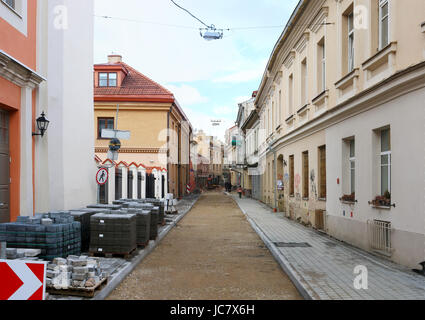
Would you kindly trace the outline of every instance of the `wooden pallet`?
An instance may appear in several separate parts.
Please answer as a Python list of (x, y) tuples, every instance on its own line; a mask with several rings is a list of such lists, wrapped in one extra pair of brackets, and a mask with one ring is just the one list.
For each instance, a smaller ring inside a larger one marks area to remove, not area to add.
[(60, 289), (56, 289), (53, 287), (47, 287), (46, 290), (49, 294), (54, 295), (76, 296), (90, 298), (94, 297), (96, 291), (100, 291), (102, 288), (106, 286), (108, 282), (108, 278), (103, 278), (95, 287), (87, 288), (78, 288)]
[(147, 247), (149, 245), (149, 241), (151, 240), (146, 241), (148, 242), (142, 243), (138, 243), (137, 246), (143, 248)]
[(112, 253), (94, 252), (89, 252), (89, 255), (92, 257), (96, 257), (115, 258), (113, 257), (119, 258), (128, 259), (132, 257), (137, 250), (137, 247), (135, 248), (129, 252), (123, 253)]

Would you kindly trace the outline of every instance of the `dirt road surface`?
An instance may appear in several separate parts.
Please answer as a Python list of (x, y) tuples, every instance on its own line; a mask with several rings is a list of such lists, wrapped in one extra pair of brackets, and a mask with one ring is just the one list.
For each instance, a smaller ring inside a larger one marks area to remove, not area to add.
[(241, 300), (250, 299), (254, 300), (263, 299), (272, 300), (303, 299), (288, 277), (282, 270), (256, 233), (255, 233), (234, 201), (223, 193), (215, 192), (210, 192), (202, 195), (198, 202), (193, 208), (166, 237), (162, 242), (109, 296), (107, 300)]

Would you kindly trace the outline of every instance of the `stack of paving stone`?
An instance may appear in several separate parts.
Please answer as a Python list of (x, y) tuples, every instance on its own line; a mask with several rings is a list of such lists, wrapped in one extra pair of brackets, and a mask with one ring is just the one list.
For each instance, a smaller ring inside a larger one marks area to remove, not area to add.
[(46, 284), (48, 288), (52, 288), (58, 290), (63, 289), (94, 288), (104, 279), (108, 276), (106, 273), (101, 270), (98, 258), (92, 257), (71, 255), (66, 259), (60, 258), (56, 258), (47, 266), (46, 279)]
[(69, 212), (52, 212), (48, 214), (36, 214), (35, 217), (18, 217), (17, 222), (11, 223), (0, 224), (0, 242), (6, 242), (8, 248), (25, 249), (41, 249), (40, 259), (51, 260), (56, 257), (64, 257), (73, 254), (81, 254), (81, 224), (75, 221)]
[(156, 240), (156, 239), (158, 235), (158, 231), (159, 217), (160, 207), (156, 207), (151, 203), (139, 203), (127, 202), (123, 204), (123, 207), (127, 209), (136, 209), (149, 210), (150, 212), (150, 235), (149, 239), (152, 240)]
[(84, 208), (76, 210), (71, 210), (70, 212), (71, 216), (73, 216), (75, 221), (80, 222), (81, 226), (81, 248), (82, 252), (88, 252), (89, 248), (90, 240), (90, 217), (96, 213), (100, 213), (104, 211), (104, 209), (95, 209)]
[(151, 212), (150, 210), (146, 210), (134, 208), (130, 208), (126, 210), (130, 214), (136, 214), (136, 231), (137, 245), (140, 246), (146, 246), (149, 242), (150, 238), (151, 218)]
[(137, 247), (136, 226), (136, 214), (122, 214), (124, 213), (116, 214), (100, 213), (92, 216), (90, 228), (91, 229), (90, 246), (90, 253), (95, 254), (119, 254), (126, 255), (131, 253)]
[(165, 200), (153, 199), (145, 199), (145, 202), (148, 203), (152, 204), (156, 207), (159, 207), (159, 210), (158, 223), (162, 225), (165, 224)]
[(93, 205), (86, 206), (88, 207), (86, 208), (99, 209), (114, 210), (118, 210), (122, 208), (122, 206), (121, 205), (113, 204), (95, 204)]

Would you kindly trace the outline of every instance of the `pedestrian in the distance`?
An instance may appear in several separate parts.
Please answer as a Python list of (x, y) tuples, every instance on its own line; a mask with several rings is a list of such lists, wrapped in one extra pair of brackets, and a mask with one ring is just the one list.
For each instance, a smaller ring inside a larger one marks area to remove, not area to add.
[(237, 190), (238, 194), (239, 194), (239, 198), (242, 198), (242, 193), (243, 191), (240, 185)]

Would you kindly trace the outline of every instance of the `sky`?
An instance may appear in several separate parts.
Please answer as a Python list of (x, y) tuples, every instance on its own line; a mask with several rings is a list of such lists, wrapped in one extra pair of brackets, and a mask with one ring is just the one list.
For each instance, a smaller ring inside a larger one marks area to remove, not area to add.
[[(208, 25), (214, 24), (218, 28), (236, 28), (235, 30), (225, 31), (223, 39), (211, 41), (204, 40), (200, 35), (199, 28), (204, 26), (188, 14), (175, 6), (170, 0), (95, 0), (95, 24), (94, 63), (105, 63), (110, 53), (123, 55), (123, 61), (173, 92), (189, 119), (194, 129), (200, 129), (223, 140), (225, 130), (233, 126), (236, 119), (239, 103), (251, 98), (252, 92), (258, 89), (267, 63), (274, 46), (299, 0), (174, 0), (177, 4), (187, 9)], [(216, 127), (211, 126), (211, 120), (221, 120), (221, 125)], [(109, 16), (120, 19), (106, 19), (96, 16)], [(263, 27), (252, 29), (236, 29), (246, 27)], [(276, 28), (263, 28), (269, 26), (281, 26)]]

